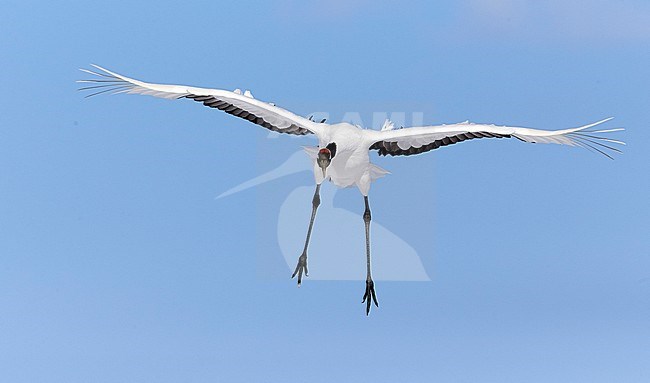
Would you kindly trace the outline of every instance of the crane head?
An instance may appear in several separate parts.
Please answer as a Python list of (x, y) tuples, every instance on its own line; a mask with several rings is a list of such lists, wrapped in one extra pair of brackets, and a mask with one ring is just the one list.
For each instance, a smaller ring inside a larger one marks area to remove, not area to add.
[(326, 177), (326, 168), (330, 165), (331, 161), (332, 154), (328, 148), (321, 148), (318, 153), (317, 162), (323, 173), (323, 177)]

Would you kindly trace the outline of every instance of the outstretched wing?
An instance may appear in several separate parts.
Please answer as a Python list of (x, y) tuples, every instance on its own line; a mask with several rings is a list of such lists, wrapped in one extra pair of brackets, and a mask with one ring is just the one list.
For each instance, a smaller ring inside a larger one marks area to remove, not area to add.
[(87, 97), (105, 93), (116, 94), (123, 93), (148, 95), (161, 98), (172, 99), (188, 98), (202, 103), (207, 106), (222, 110), (229, 114), (242, 118), (273, 131), (297, 135), (318, 134), (324, 125), (315, 122), (278, 107), (272, 104), (255, 99), (248, 90), (243, 95), (239, 89), (233, 92), (224, 90), (192, 87), (183, 85), (169, 85), (148, 83), (136, 80), (113, 72), (93, 64), (97, 71), (80, 69), (84, 72), (96, 76), (96, 78), (77, 82), (91, 84), (79, 90), (95, 91)]
[(389, 129), (381, 131), (368, 131), (372, 142), (370, 149), (378, 150), (379, 155), (387, 155), (394, 156), (418, 154), (445, 146), (472, 139), (485, 138), (515, 138), (525, 142), (534, 143), (551, 143), (582, 147), (593, 150), (606, 156), (612, 158), (608, 151), (622, 152), (610, 144), (620, 144), (624, 146), (624, 142), (603, 137), (597, 134), (607, 133), (625, 130), (621, 128), (604, 130), (587, 130), (612, 119), (608, 118), (597, 122), (576, 128), (554, 131), (515, 127), (478, 124), (468, 122), (446, 125), (393, 129), (388, 125)]

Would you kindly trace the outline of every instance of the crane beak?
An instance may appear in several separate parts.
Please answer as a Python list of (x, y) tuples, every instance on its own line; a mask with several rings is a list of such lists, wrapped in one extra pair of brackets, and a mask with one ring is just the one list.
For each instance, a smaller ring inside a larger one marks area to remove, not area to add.
[(321, 167), (323, 174), (323, 178), (326, 178), (326, 166), (321, 166)]
[(330, 165), (331, 161), (331, 153), (328, 148), (324, 148), (319, 151), (318, 155), (317, 162), (323, 173), (323, 177), (326, 178), (326, 170), (329, 165)]

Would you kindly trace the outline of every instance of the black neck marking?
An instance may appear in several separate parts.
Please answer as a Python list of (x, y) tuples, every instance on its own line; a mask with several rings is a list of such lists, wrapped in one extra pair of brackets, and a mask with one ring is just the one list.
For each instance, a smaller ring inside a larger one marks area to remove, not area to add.
[(326, 147), (330, 152), (331, 154), (331, 158), (334, 158), (336, 154), (337, 147), (336, 143), (332, 142), (333, 143), (329, 143)]

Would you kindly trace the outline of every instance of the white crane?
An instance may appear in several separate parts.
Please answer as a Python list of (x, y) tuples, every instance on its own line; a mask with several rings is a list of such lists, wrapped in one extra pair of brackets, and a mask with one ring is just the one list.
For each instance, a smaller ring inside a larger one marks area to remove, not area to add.
[(370, 162), (369, 151), (376, 150), (379, 155), (402, 156), (414, 155), (467, 140), (483, 138), (512, 138), (531, 143), (551, 143), (583, 147), (612, 158), (608, 151), (621, 152), (611, 144), (625, 144), (621, 141), (595, 135), (624, 130), (620, 128), (603, 130), (588, 130), (593, 127), (610, 120), (609, 118), (580, 127), (553, 131), (516, 127), (479, 124), (467, 122), (446, 125), (413, 127), (396, 129), (388, 120), (380, 131), (369, 130), (347, 123), (329, 124), (302, 117), (272, 104), (255, 99), (249, 90), (243, 93), (239, 88), (233, 91), (192, 87), (183, 85), (167, 85), (142, 82), (110, 71), (93, 64), (97, 71), (80, 69), (96, 77), (78, 82), (92, 84), (79, 89), (96, 91), (86, 97), (104, 93), (117, 94), (121, 93), (147, 95), (168, 99), (187, 98), (247, 120), (272, 131), (297, 135), (315, 134), (320, 144), (309, 152), (312, 159), (316, 186), (312, 201), (312, 211), (303, 250), (291, 278), (297, 277), (298, 287), (302, 282), (303, 273), (307, 277), (307, 251), (317, 209), (320, 204), (320, 187), (323, 181), (328, 180), (338, 187), (357, 187), (363, 196), (365, 205), (363, 217), (365, 225), (366, 249), (366, 286), (362, 301), (366, 306), (366, 315), (370, 313), (371, 301), (378, 307), (374, 284), (371, 273), (370, 236), (371, 213), (368, 198), (371, 182), (389, 173)]

